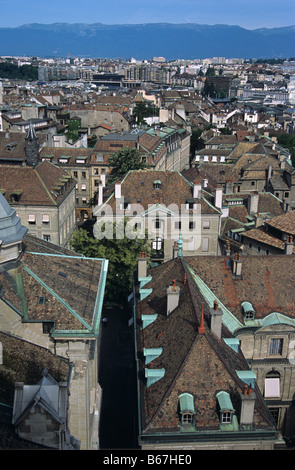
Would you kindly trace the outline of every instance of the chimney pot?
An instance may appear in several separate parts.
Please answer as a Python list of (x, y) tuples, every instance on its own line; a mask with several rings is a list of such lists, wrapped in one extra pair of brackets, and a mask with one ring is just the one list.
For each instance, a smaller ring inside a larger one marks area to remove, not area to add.
[(198, 328), (198, 333), (201, 334), (205, 334), (204, 317), (204, 303), (202, 303), (202, 308), (201, 319), (200, 324)]
[(247, 429), (252, 427), (253, 425), (254, 414), (255, 406), (256, 396), (250, 385), (248, 388), (247, 384), (245, 387), (244, 385), (243, 393), (240, 394), (241, 400), (240, 426), (243, 428)]

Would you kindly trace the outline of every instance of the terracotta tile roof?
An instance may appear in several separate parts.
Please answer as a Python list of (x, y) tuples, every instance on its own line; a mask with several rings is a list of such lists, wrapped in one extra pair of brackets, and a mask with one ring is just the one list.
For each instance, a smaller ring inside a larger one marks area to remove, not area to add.
[(40, 159), (45, 159), (53, 156), (53, 162), (59, 164), (59, 159), (63, 157), (69, 157), (69, 165), (76, 165), (76, 160), (79, 156), (88, 157), (85, 161), (85, 165), (89, 164), (91, 157), (93, 153), (93, 149), (77, 148), (44, 147), (40, 153)]
[[(156, 320), (151, 324), (143, 329), (138, 329), (137, 333), (139, 365), (139, 383), (142, 400), (141, 416), (143, 435), (179, 431), (178, 397), (182, 392), (192, 393), (194, 400), (196, 426), (197, 430), (219, 431), (219, 415), (216, 409), (216, 394), (222, 390), (229, 391), (233, 397), (235, 408), (239, 406), (235, 398), (243, 387), (243, 383), (238, 377), (235, 371), (249, 369), (242, 353), (234, 353), (223, 340), (219, 340), (211, 331), (207, 323), (209, 319), (209, 308), (182, 260), (178, 258), (170, 261), (148, 271), (152, 278), (144, 287), (153, 289), (151, 294), (138, 304), (137, 313), (137, 324), (141, 325), (141, 315), (150, 314), (158, 314)], [(180, 289), (179, 306), (167, 317), (166, 312), (166, 289), (174, 278)], [(254, 423), (257, 428), (273, 428), (270, 418), (261, 403), (256, 403)], [(160, 380), (149, 387), (145, 387), (144, 374), (144, 367), (155, 369), (165, 369), (165, 374)], [(144, 364), (143, 347), (148, 348), (163, 348), (162, 353), (148, 365)], [(205, 333), (201, 335), (198, 331), (201, 319), (202, 303), (204, 302)], [(223, 329), (223, 337), (229, 336), (228, 332)]]
[(295, 236), (295, 211), (290, 211), (292, 212), (285, 213), (279, 216), (267, 221), (268, 225), (281, 231), (289, 234)]
[[(130, 204), (140, 204), (145, 210), (149, 208), (149, 205), (153, 205), (157, 203), (167, 206), (174, 204), (181, 210), (181, 206), (186, 204), (187, 199), (192, 199), (193, 191), (192, 185), (178, 172), (166, 170), (162, 171), (152, 170), (135, 170), (127, 173), (121, 183), (121, 191), (122, 197), (129, 200)], [(218, 210), (209, 203), (203, 196), (201, 202), (201, 209), (202, 213), (211, 214), (217, 214)], [(115, 210), (115, 199), (114, 192), (106, 202)], [(154, 189), (154, 181), (161, 180), (161, 189)], [(200, 201), (196, 200), (197, 204)]]
[(280, 249), (283, 253), (285, 246), (285, 242), (276, 237), (270, 233), (266, 231), (265, 227), (261, 226), (262, 227), (254, 228), (252, 229), (242, 233), (241, 235), (242, 235), (244, 239), (248, 239), (255, 240), (255, 241), (263, 243), (272, 247)]
[(11, 205), (10, 195), (16, 190), (21, 190), (21, 196), (19, 204), (24, 204), (33, 206), (42, 205), (57, 206), (64, 198), (65, 194), (68, 194), (74, 188), (74, 181), (70, 177), (63, 193), (57, 194), (55, 188), (60, 179), (70, 175), (63, 169), (58, 167), (47, 161), (39, 163), (35, 168), (26, 166), (20, 167), (5, 165), (1, 167), (0, 178), (0, 188), (5, 190), (5, 197)]
[(294, 277), (295, 257), (286, 255), (272, 255), (264, 256), (242, 256), (242, 275), (240, 279), (233, 279), (231, 267), (227, 267), (223, 256), (218, 257), (194, 257), (186, 258), (187, 262), (208, 286), (222, 303), (232, 312), (242, 324), (243, 320), (241, 302), (250, 300), (256, 312), (255, 317), (261, 319), (273, 312), (279, 312), (292, 318), (295, 318), (294, 302), (295, 302)]
[[(19, 132), (0, 132), (0, 165), (2, 161), (10, 160), (15, 161), (13, 160), (26, 161), (25, 146), (25, 138), (26, 134)], [(46, 139), (46, 134), (37, 134), (38, 136), (40, 148), (45, 143)]]

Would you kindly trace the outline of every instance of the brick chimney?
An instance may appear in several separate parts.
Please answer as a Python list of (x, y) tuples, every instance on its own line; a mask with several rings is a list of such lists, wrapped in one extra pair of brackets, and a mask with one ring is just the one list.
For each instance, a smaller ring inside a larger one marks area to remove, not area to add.
[(227, 238), (225, 245), (224, 244), (225, 252), (225, 256), (230, 256), (231, 253), (231, 249), (229, 240)]
[(243, 429), (251, 429), (253, 425), (254, 414), (256, 395), (254, 391), (252, 389), (250, 385), (245, 385), (242, 393), (240, 393), (241, 402), (240, 423), (240, 427)]
[(176, 280), (174, 279), (167, 289), (167, 316), (168, 316), (178, 307), (179, 301), (180, 291), (180, 287), (176, 285)]
[(222, 324), (222, 317), (223, 313), (221, 309), (219, 308), (218, 303), (215, 299), (213, 306), (213, 308), (210, 308), (211, 327), (211, 331), (220, 339), (221, 339)]
[(147, 277), (147, 255), (145, 252), (141, 252), (139, 253), (138, 262), (138, 278), (143, 278)]

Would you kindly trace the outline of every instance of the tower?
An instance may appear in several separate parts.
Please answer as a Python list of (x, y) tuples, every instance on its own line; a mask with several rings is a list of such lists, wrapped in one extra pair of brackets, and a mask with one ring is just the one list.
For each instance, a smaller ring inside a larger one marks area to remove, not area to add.
[(39, 161), (39, 140), (37, 136), (36, 132), (31, 122), (30, 122), (28, 130), (25, 139), (26, 164), (30, 166), (35, 166)]

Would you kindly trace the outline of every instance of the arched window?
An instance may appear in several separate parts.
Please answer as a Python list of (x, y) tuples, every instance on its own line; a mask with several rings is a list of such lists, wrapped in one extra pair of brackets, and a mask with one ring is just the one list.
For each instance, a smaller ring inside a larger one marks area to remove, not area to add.
[(264, 397), (267, 398), (280, 398), (280, 373), (274, 369), (270, 370), (265, 376), (264, 389)]

